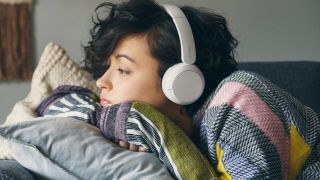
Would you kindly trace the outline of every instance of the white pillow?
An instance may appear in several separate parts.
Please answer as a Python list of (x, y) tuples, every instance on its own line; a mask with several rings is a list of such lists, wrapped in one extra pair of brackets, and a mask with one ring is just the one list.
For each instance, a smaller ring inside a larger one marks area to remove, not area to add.
[(61, 117), (49, 118), (41, 117), (36, 119), (13, 124), (4, 125), (0, 126), (0, 149), (8, 149), (11, 157), (16, 160), (40, 179), (133, 179), (172, 179), (165, 166), (151, 153), (135, 152), (122, 148), (107, 140), (95, 126), (67, 117)]

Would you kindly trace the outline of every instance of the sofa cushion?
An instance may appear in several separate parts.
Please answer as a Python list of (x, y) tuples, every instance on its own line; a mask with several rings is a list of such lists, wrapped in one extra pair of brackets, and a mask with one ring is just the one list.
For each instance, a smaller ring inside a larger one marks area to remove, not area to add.
[(304, 104), (312, 108), (320, 115), (320, 62), (304, 61), (298, 61), (294, 62), (290, 61), (279, 61), (277, 62), (245, 62), (239, 63), (239, 69), (255, 72), (265, 77), (275, 84), (288, 92), (299, 100)]

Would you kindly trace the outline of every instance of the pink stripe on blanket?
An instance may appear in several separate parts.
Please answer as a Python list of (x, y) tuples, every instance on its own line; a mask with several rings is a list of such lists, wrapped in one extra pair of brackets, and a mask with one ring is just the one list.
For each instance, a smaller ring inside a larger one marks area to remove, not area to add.
[(288, 168), (290, 141), (288, 135), (286, 134), (280, 119), (276, 116), (266, 103), (251, 89), (243, 84), (236, 82), (229, 82), (224, 84), (217, 93), (209, 106), (209, 107), (216, 106), (220, 106), (226, 104), (230, 105), (239, 110), (244, 115), (248, 118), (262, 130), (275, 146), (278, 153), (280, 157), (282, 170), (282, 177), (286, 180), (288, 172)]

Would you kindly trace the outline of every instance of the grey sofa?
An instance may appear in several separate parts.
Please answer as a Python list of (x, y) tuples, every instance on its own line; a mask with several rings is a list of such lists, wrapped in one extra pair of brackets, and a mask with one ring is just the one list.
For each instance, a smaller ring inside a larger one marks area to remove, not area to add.
[[(300, 61), (296, 62), (255, 62), (239, 63), (239, 69), (255, 72), (267, 78), (280, 87), (284, 89), (290, 93), (306, 105), (312, 108), (316, 111), (319, 116), (320, 112), (320, 62), (304, 61)], [(0, 179), (23, 179), (25, 180), (34, 179), (31, 173), (25, 169), (18, 163), (13, 160), (0, 160)]]
[(250, 71), (255, 72), (265, 77), (275, 84), (288, 92), (299, 100), (304, 104), (312, 108), (316, 111), (319, 116), (320, 112), (320, 62), (307, 61), (303, 61), (289, 62), (259, 62), (239, 63), (239, 69), (242, 69)]

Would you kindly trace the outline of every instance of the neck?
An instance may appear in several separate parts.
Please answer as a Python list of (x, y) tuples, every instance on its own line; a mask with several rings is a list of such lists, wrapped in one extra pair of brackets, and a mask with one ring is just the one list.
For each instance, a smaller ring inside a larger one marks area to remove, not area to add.
[(191, 135), (193, 126), (192, 118), (189, 116), (184, 107), (185, 106), (174, 104), (176, 103), (170, 103), (170, 105), (166, 106), (167, 107), (161, 109), (160, 112), (161, 112), (165, 115), (177, 125), (189, 136)]

